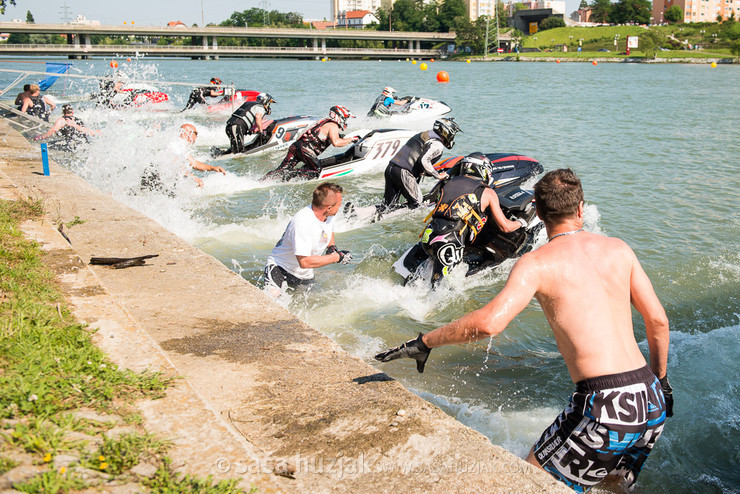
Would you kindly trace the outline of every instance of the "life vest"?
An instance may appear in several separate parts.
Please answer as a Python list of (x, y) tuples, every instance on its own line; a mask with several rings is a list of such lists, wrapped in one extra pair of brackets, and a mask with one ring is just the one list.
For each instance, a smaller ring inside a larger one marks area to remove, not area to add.
[(479, 179), (463, 175), (454, 177), (447, 182), (442, 189), (440, 198), (435, 208), (430, 214), (425, 221), (431, 218), (440, 218), (450, 221), (459, 222), (459, 232), (461, 236), (470, 228), (469, 242), (473, 242), (478, 233), (482, 230), (488, 219), (487, 215), (483, 213), (481, 205), (483, 193), (486, 187)]
[(330, 143), (328, 135), (322, 140), (320, 136), (320, 130), (323, 125), (328, 122), (337, 123), (329, 118), (325, 118), (304, 132), (300, 139), (302, 145), (308, 147), (314, 151), (317, 155), (320, 154), (329, 147)]
[[(87, 140), (87, 136), (82, 132), (75, 128), (69, 125), (65, 125), (60, 129), (58, 133), (66, 140)], [(79, 126), (84, 127), (83, 122), (79, 118), (72, 116), (64, 116), (63, 118), (68, 121), (72, 121)]]
[(257, 107), (262, 108), (266, 114), (266, 109), (260, 104), (256, 102), (246, 102), (234, 111), (229, 119), (229, 123), (233, 124), (237, 120), (241, 120), (247, 125), (247, 129), (252, 129), (256, 122), (256, 111)]
[[(409, 171), (418, 179), (425, 173), (424, 169), (419, 158), (423, 155), (428, 143), (432, 139), (428, 131), (424, 131), (412, 137), (390, 160), (390, 164), (403, 168)], [(432, 160), (435, 164), (441, 157), (441, 155)]]
[(368, 113), (369, 116), (373, 115), (381, 117), (389, 116), (390, 112), (389, 108), (384, 104), (385, 100), (389, 97), (382, 95), (380, 95), (376, 100)]
[(42, 96), (38, 95), (39, 96), (31, 96), (29, 97), (34, 104), (27, 109), (27, 114), (41, 118), (46, 118), (46, 106)]

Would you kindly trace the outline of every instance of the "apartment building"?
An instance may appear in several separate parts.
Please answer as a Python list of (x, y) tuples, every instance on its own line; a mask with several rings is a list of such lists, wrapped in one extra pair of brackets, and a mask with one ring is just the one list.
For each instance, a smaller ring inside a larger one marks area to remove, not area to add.
[(733, 11), (736, 19), (740, 19), (740, 0), (653, 0), (652, 22), (655, 24), (661, 24), (665, 21), (664, 14), (667, 9), (674, 5), (678, 5), (684, 13), (684, 22), (716, 22), (719, 15), (724, 19), (728, 19)]

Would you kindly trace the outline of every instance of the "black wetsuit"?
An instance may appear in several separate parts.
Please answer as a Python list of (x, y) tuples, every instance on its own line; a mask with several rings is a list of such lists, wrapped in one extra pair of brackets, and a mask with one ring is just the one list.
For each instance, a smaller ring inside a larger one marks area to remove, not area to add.
[[(318, 156), (329, 147), (331, 143), (328, 135), (322, 140), (320, 136), (320, 130), (323, 125), (328, 122), (336, 123), (327, 118), (320, 121), (308, 130), (295, 142), (291, 145), (285, 158), (279, 167), (265, 175), (262, 179), (274, 179), (278, 178), (284, 181), (288, 181), (294, 178), (300, 178), (309, 179), (318, 178), (321, 170), (321, 165)], [(295, 167), (300, 162), (304, 162), (304, 167), (296, 169)]]
[[(433, 153), (430, 157), (432, 163), (436, 163), (442, 157), (441, 142), (431, 137), (429, 132), (425, 131), (414, 136), (394, 155), (385, 171), (385, 189), (382, 210), (394, 209), (398, 204), (401, 195), (407, 199), (406, 206), (411, 209), (418, 207), (422, 199), (422, 195), (418, 183), (426, 171), (421, 162), (427, 152)], [(433, 146), (434, 142), (439, 142), (439, 146)]]
[(481, 231), (488, 220), (487, 216), (482, 210), (482, 196), (486, 188), (479, 178), (462, 175), (450, 179), (442, 188), (440, 197), (432, 214), (432, 218), (423, 232), (421, 244), (425, 252), (433, 261), (432, 283), (436, 284), (455, 266), (463, 260), (463, 253), (465, 246), (473, 243), (477, 235)]
[[(42, 95), (36, 96), (29, 96), (33, 104), (27, 108), (26, 113), (29, 115), (37, 117), (42, 119), (48, 122), (50, 112), (47, 108)], [(22, 105), (19, 106), (19, 110), (22, 109)]]
[(202, 86), (194, 89), (190, 94), (189, 99), (183, 111), (189, 109), (193, 107), (197, 104), (208, 104), (204, 96), (210, 96), (211, 90), (214, 88), (210, 86)]
[[(246, 102), (234, 111), (226, 123), (226, 133), (230, 140), (231, 145), (230, 152), (234, 154), (243, 152), (245, 151), (244, 136), (252, 134), (256, 132), (256, 120), (259, 108), (264, 116), (267, 112), (262, 104), (255, 102)], [(260, 139), (260, 144), (264, 139)]]
[[(55, 147), (73, 151), (79, 144), (89, 142), (88, 135), (74, 127), (70, 125), (64, 125), (57, 133), (62, 139), (55, 144)], [(70, 121), (81, 127), (84, 127), (84, 123), (77, 117), (67, 115), (62, 117), (68, 121)]]

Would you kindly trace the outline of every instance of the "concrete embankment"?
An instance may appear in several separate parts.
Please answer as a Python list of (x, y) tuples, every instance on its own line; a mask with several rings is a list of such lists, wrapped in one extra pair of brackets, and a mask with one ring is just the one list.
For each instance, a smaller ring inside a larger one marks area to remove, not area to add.
[[(2, 121), (0, 125), (0, 192), (4, 200), (17, 196), (42, 200), (48, 214), (43, 221), (26, 224), (23, 231), (43, 246), (46, 264), (55, 273), (76, 317), (97, 330), (95, 340), (118, 365), (139, 370), (149, 368), (183, 376), (165, 398), (138, 404), (147, 430), (174, 441), (173, 462), (187, 473), (225, 478), (243, 477), (246, 486), (252, 483), (262, 492), (571, 492), (565, 487), (402, 387), (398, 382), (364, 362), (349, 355), (320, 332), (304, 324), (217, 260), (194, 248), (150, 219), (88, 185), (84, 180), (51, 163), (51, 177), (41, 174), (40, 151)], [(158, 253), (143, 266), (115, 269), (87, 264), (92, 256), (130, 257)], [(77, 219), (78, 223), (65, 229), (71, 245), (57, 231), (58, 225)]]

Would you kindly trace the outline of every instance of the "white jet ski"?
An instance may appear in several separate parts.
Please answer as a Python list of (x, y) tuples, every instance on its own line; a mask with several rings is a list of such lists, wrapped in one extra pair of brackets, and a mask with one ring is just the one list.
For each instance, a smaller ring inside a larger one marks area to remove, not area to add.
[(375, 118), (384, 123), (393, 124), (424, 119), (434, 119), (451, 112), (451, 109), (446, 103), (430, 99), (412, 96), (406, 96), (398, 99), (408, 99), (409, 102), (395, 109), (391, 109), (381, 113), (370, 111), (367, 116), (371, 118)]
[(246, 144), (244, 152), (233, 155), (229, 148), (223, 149), (215, 147), (211, 147), (211, 157), (218, 159), (224, 159), (236, 156), (251, 156), (263, 154), (269, 152), (285, 150), (303, 134), (306, 130), (310, 128), (321, 119), (316, 117), (306, 116), (293, 116), (270, 121), (265, 129), (265, 134), (270, 137), (265, 141), (263, 136), (254, 133), (252, 140)]
[(318, 179), (336, 178), (353, 173), (363, 173), (384, 170), (390, 160), (404, 144), (419, 131), (400, 129), (378, 129), (358, 131), (351, 135), (361, 135), (361, 139), (352, 144), (345, 151), (320, 159), (322, 168)]

